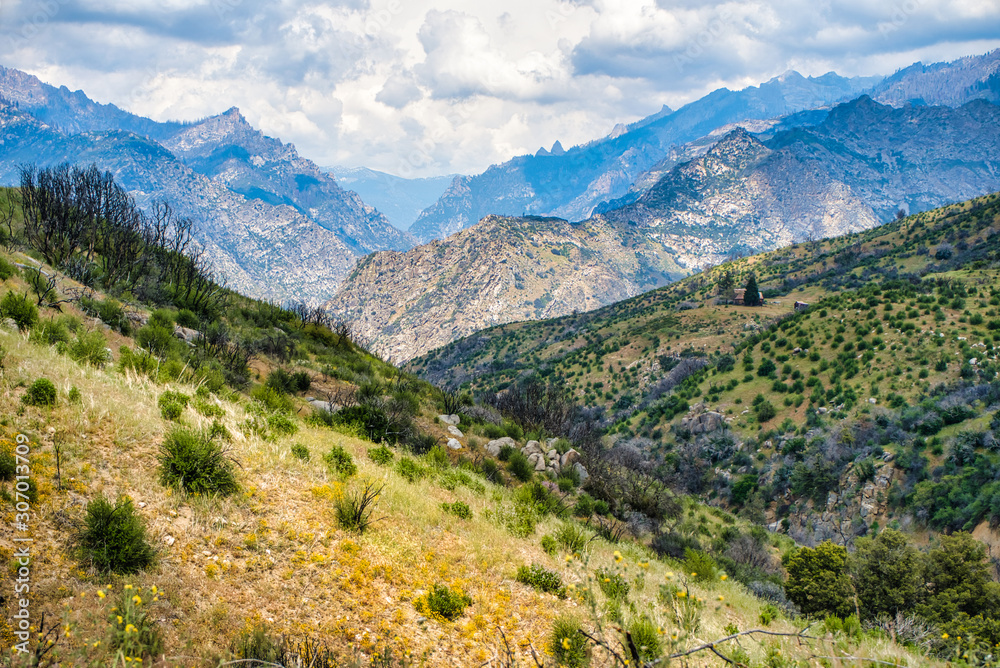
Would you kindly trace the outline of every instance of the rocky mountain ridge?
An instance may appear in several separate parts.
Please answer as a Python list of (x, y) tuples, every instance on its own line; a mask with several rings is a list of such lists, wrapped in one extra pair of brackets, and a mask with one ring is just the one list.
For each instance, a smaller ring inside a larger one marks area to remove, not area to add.
[(576, 221), (611, 208), (601, 203), (625, 197), (638, 179), (650, 186), (649, 169), (663, 173), (688, 156), (676, 156), (677, 148), (735, 123), (746, 124), (786, 116), (789, 124), (815, 124), (822, 121), (826, 113), (799, 114), (848, 100), (867, 92), (876, 101), (894, 106), (913, 104), (960, 106), (977, 98), (996, 102), (1000, 91), (997, 72), (1000, 51), (927, 66), (918, 63), (887, 78), (877, 77), (846, 79), (831, 72), (819, 77), (804, 77), (793, 71), (739, 91), (720, 89), (675, 111), (667, 109), (628, 126), (617, 126), (610, 136), (566, 150), (558, 155), (545, 149), (532, 156), (521, 156), (455, 182), (436, 204), (426, 209), (410, 231), (421, 241), (447, 236), (489, 214), (519, 215), (523, 213), (559, 216)]
[(834, 107), (819, 125), (794, 128), (759, 138), (738, 126), (697, 157), (674, 166), (634, 202), (576, 224), (553, 218), (488, 216), (473, 228), (403, 253), (377, 253), (358, 266), (327, 306), (331, 311), (353, 322), (361, 334), (394, 360), (404, 361), (480, 329), (517, 320), (551, 318), (603, 306), (739, 255), (747, 255), (810, 239), (819, 239), (872, 228), (892, 219), (899, 209), (914, 213), (1000, 189), (1000, 107), (980, 100), (959, 108), (910, 106), (896, 109), (865, 97)]
[(281, 301), (301, 299), (317, 302), (329, 297), (359, 257), (375, 250), (410, 248), (415, 240), (396, 228), (355, 193), (340, 188), (334, 177), (299, 155), (294, 146), (269, 137), (252, 127), (236, 108), (193, 123), (158, 123), (88, 99), (83, 93), (54, 88), (25, 73), (10, 69), (0, 69), (0, 96), (9, 101), (0, 108), (6, 135), (0, 149), (0, 180), (6, 184), (16, 184), (18, 164), (31, 161), (43, 166), (62, 162), (93, 163), (114, 173), (142, 204), (157, 199), (168, 201), (179, 214), (193, 218), (200, 227), (198, 238), (222, 277), (234, 288), (249, 295)]

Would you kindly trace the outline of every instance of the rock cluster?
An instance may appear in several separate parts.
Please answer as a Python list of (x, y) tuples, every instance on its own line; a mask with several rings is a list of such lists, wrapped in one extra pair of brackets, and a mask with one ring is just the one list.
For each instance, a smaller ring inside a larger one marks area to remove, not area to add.
[[(575, 469), (582, 481), (589, 477), (587, 470), (580, 462), (580, 454), (575, 449), (571, 449), (564, 453), (559, 453), (554, 446), (556, 439), (547, 439), (544, 449), (540, 442), (536, 440), (529, 440), (523, 447), (519, 448), (521, 452), (533, 466), (536, 472), (550, 472), (557, 475), (571, 467)], [(486, 449), (492, 456), (498, 456), (503, 446), (518, 447), (516, 441), (508, 436), (487, 442)]]

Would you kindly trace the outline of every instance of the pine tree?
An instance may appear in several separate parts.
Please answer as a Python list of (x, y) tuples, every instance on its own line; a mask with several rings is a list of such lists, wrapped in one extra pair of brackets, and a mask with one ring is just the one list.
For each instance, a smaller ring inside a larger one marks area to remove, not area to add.
[(759, 306), (761, 301), (755, 273), (750, 273), (746, 286), (744, 297), (744, 304), (747, 306)]
[(717, 282), (717, 286), (718, 294), (724, 301), (728, 302), (734, 299), (735, 277), (730, 269), (722, 273)]

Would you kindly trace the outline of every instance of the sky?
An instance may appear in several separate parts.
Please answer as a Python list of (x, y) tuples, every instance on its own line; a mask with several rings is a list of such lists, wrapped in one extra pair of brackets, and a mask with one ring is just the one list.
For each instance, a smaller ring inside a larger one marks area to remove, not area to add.
[(407, 177), (480, 172), (491, 165), (560, 141), (565, 148), (607, 135), (616, 123), (628, 123), (658, 111), (662, 105), (678, 107), (722, 86), (737, 90), (792, 70), (816, 76), (832, 71), (845, 76), (888, 74), (919, 60), (928, 63), (983, 53), (1000, 46), (1000, 0), (779, 0), (771, 2), (673, 0), (344, 0), (332, 3), (301, 0), (0, 0), (0, 63), (156, 120), (196, 120), (238, 106), (248, 121), (267, 134), (295, 144), (300, 154), (322, 165), (364, 166)]

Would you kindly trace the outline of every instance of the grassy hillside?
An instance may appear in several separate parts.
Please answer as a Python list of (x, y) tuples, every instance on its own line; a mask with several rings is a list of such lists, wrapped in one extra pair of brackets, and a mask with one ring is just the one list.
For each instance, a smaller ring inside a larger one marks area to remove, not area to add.
[[(670, 535), (713, 547), (684, 553), (651, 550), (648, 531), (634, 530), (575, 487), (580, 481), (517, 471), (511, 450), (499, 464), (482, 449), (485, 438), (498, 429), (524, 443), (526, 422), (476, 410), (368, 354), (333, 323), (311, 321), (310, 312), (254, 302), (205, 283), (201, 287), (214, 298), (194, 301), (173, 282), (122, 284), (111, 280), (106, 259), (95, 257), (96, 272), (79, 271), (72, 246), (57, 267), (28, 240), (23, 214), (15, 207), (0, 260), (0, 491), (5, 531), (1, 538), (4, 615), (0, 625), (5, 664), (22, 665), (347, 665), (634, 665), (689, 652), (690, 665), (719, 665), (717, 652), (745, 665), (801, 665), (826, 657), (840, 665), (861, 664), (863, 657), (907, 665), (926, 663), (927, 634), (905, 647), (892, 641), (888, 632), (834, 619), (808, 629), (782, 591), (780, 557), (795, 553), (792, 541), (661, 487), (653, 506), (663, 504)], [(30, 656), (17, 653), (21, 599), (11, 596), (18, 578), (29, 580)], [(608, 479), (595, 465), (591, 479), (648, 490), (655, 479), (636, 469), (611, 466)], [(437, 416), (461, 409), (463, 435), (456, 437)], [(333, 413), (315, 410), (308, 395), (344, 406)], [(19, 538), (32, 538), (29, 564), (17, 556)], [(753, 556), (753, 570), (730, 548), (738, 543)], [(704, 643), (753, 630), (710, 651)], [(458, 450), (440, 447), (449, 436), (461, 442)], [(951, 645), (934, 642), (934, 652), (951, 652)]]

